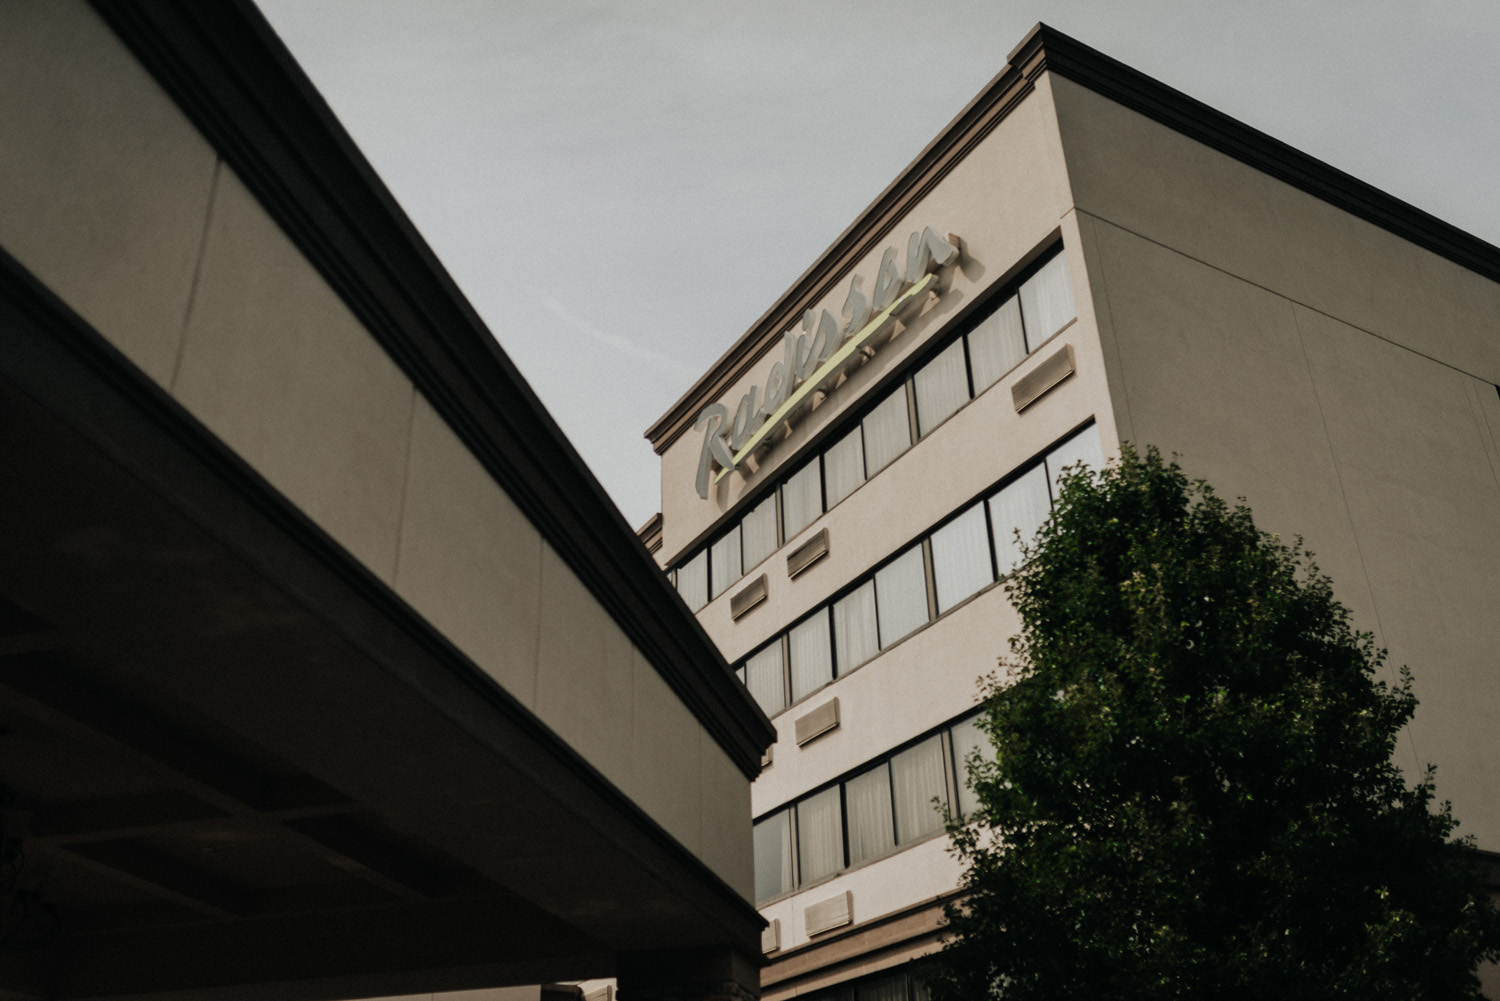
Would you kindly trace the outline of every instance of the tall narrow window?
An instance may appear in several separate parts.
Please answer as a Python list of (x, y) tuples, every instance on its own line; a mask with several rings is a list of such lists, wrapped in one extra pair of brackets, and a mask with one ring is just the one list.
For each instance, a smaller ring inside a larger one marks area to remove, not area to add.
[(921, 546), (915, 546), (876, 573), (875, 581), (878, 613), (880, 646), (885, 648), (927, 622), (928, 612), (924, 561)]
[(910, 426), (907, 410), (905, 387), (901, 385), (864, 418), (862, 423), (866, 469), (866, 476), (873, 476), (906, 450), (911, 445)]
[(869, 581), (833, 605), (835, 641), (839, 675), (845, 674), (872, 658), (879, 651), (874, 581)]
[(782, 810), (753, 825), (753, 842), (755, 890), (757, 901), (764, 901), (793, 890), (792, 842), (789, 810)]
[(710, 597), (716, 597), (742, 576), (741, 557), (741, 526), (737, 525), (710, 546), (710, 568), (711, 584)]
[(708, 601), (708, 550), (703, 550), (677, 569), (677, 588), (690, 610), (695, 612), (701, 609)]
[(963, 817), (971, 817), (978, 806), (978, 799), (969, 782), (968, 761), (977, 751), (980, 756), (993, 759), (994, 751), (989, 739), (978, 726), (978, 717), (972, 717), (953, 726), (950, 732), (952, 742), (958, 791), (958, 810)]
[(800, 882), (805, 885), (843, 869), (843, 836), (839, 785), (797, 803), (798, 851)]
[(845, 783), (850, 865), (886, 853), (895, 846), (889, 766), (883, 761), (880, 765)]
[(1021, 287), (1020, 296), (1025, 326), (1028, 352), (1033, 350), (1075, 316), (1075, 308), (1065, 255), (1059, 252)]
[(917, 372), (914, 378), (919, 435), (925, 436), (965, 404), (969, 398), (968, 380), (965, 363), (963, 342), (959, 340), (950, 345)]
[(776, 497), (774, 493), (746, 513), (741, 523), (741, 530), (743, 553), (743, 570), (749, 572), (777, 549)]
[(1027, 352), (1022, 327), (1019, 297), (1012, 296), (967, 335), (970, 361), (976, 395), (993, 384), (1024, 358)]
[(788, 633), (792, 688), (792, 701), (796, 702), (833, 679), (833, 673), (828, 614), (824, 607), (808, 619), (791, 629)]
[(1051, 510), (1046, 471), (1041, 463), (1001, 490), (989, 500), (996, 562), (1000, 575), (1005, 577), (1021, 563), (1021, 545), (1029, 545)]
[(1059, 484), (1063, 471), (1080, 463), (1090, 469), (1097, 470), (1103, 467), (1103, 456), (1097, 425), (1091, 424), (1055, 448), (1045, 459), (1053, 498), (1058, 496)]
[(891, 758), (897, 844), (902, 844), (941, 829), (943, 825), (942, 817), (933, 800), (945, 801), (945, 780), (940, 739), (935, 736)]
[(838, 503), (865, 481), (862, 430), (856, 427), (824, 453), (823, 458), (827, 503), (830, 508)]
[(783, 537), (788, 541), (822, 514), (822, 494), (819, 462), (813, 460), (792, 476), (782, 485)]
[(782, 643), (778, 639), (748, 658), (745, 665), (745, 685), (767, 716), (772, 716), (786, 708), (786, 688), (783, 669)]
[(907, 978), (904, 972), (860, 981), (855, 992), (855, 1001), (907, 1001)]
[(982, 504), (976, 504), (956, 519), (934, 533), (931, 539), (938, 612), (943, 613), (993, 581), (988, 533)]

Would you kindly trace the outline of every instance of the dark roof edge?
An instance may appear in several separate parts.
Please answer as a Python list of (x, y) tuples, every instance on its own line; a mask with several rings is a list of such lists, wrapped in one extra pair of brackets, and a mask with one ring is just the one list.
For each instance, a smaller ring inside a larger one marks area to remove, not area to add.
[(762, 750), (776, 738), (774, 729), (731, 673), (723, 657), (659, 571), (632, 530), (258, 10), (247, 0), (210, 4), (181, 0), (91, 0), (95, 8), (243, 181), (267, 211), (543, 535), (747, 778), (758, 775)]
[(1490, 279), (1500, 281), (1500, 249), (1166, 85), (1040, 22), (1011, 52), (1007, 64), (861, 214), (776, 303), (644, 434), (659, 454), (686, 431), (702, 406), (717, 399), (773, 346), (806, 305), (825, 294), (894, 227), (895, 221), (922, 197), (1032, 89), (1038, 74), (1050, 70), (1176, 131)]

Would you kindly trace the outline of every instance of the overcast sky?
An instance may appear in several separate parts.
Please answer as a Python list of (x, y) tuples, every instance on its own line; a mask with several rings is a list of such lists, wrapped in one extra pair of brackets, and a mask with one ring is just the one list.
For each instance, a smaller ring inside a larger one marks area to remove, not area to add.
[(1007, 53), (1038, 20), (1492, 243), (1500, 243), (1500, 205), (1494, 165), (1500, 161), (1500, 4), (1493, 0), (1244, 0), (1017, 0), (1013, 2), (737, 2), (733, 3), (432, 0), (257, 0), (266, 15), (421, 232), (633, 525), (659, 510), (659, 462), (641, 435), (1002, 67)]

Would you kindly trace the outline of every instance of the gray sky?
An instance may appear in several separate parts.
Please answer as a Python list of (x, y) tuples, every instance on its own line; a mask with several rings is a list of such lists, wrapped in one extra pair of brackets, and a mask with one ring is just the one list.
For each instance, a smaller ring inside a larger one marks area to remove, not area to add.
[(1004, 64), (1006, 54), (1038, 20), (1492, 243), (1500, 243), (1500, 199), (1494, 184), (1500, 153), (1500, 4), (1493, 0), (1243, 0), (1036, 0), (902, 3), (757, 0), (747, 3), (424, 0), (256, 0), (393, 193), (633, 525), (659, 509), (659, 463), (641, 434), (736, 339)]

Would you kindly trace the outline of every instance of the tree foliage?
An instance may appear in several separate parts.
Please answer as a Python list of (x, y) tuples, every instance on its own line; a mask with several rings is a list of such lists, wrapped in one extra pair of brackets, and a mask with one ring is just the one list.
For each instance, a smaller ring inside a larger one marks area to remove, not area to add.
[(982, 724), (995, 749), (970, 763), (980, 809), (968, 824), (950, 823), (968, 894), (949, 910), (950, 940), (936, 965), (938, 998), (1090, 998), (1479, 998), (1475, 962), (1500, 955), (1500, 923), (1466, 844), (1449, 839), (1457, 824), (1447, 804), (1435, 804), (1432, 768), (1410, 787), (1392, 761), (1398, 735), (1417, 707), (1407, 671), (1391, 685), (1370, 635), (1357, 633), (1308, 553), (1257, 530), (1245, 505), (1231, 506), (1151, 450), (1141, 457), (1127, 447), (1120, 462), (1099, 473), (1074, 472), (1008, 589), (1023, 622), (1003, 679), (989, 678)]

